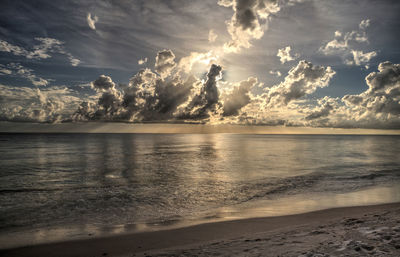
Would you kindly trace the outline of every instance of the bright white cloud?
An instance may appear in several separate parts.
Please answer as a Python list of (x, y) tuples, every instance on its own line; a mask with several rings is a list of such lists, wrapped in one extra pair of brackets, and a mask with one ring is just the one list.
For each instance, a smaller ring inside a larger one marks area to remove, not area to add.
[(146, 56), (145, 58), (141, 59), (138, 60), (138, 64), (141, 65), (143, 65), (147, 63), (148, 59)]
[(300, 56), (300, 54), (296, 53), (291, 54), (291, 47), (289, 46), (283, 48), (278, 50), (277, 56), (280, 58), (280, 62), (283, 64), (287, 62), (295, 60), (299, 58)]
[(369, 26), (370, 22), (369, 20), (362, 20), (359, 26), (359, 30), (354, 30), (350, 32), (343, 33), (339, 31), (335, 31), (334, 35), (334, 39), (328, 42), (320, 48), (320, 52), (326, 55), (337, 55), (341, 57), (346, 65), (350, 65), (363, 66), (368, 69), (370, 60), (377, 55), (377, 51), (372, 51), (364, 53), (360, 48), (364, 44), (368, 44), (368, 38), (365, 29)]
[(92, 18), (92, 14), (91, 13), (87, 13), (87, 23), (89, 27), (93, 30), (96, 30), (95, 24), (98, 22), (98, 18), (95, 14)]
[(347, 60), (346, 64), (350, 65), (365, 66), (366, 69), (369, 69), (369, 65), (368, 64), (372, 58), (377, 56), (377, 53), (374, 51), (363, 53), (363, 51), (352, 50), (353, 60)]
[(179, 61), (178, 68), (183, 71), (187, 73), (193, 72), (193, 66), (200, 63), (203, 66), (200, 68), (205, 69), (203, 68), (208, 67), (213, 63), (218, 62), (219, 56), (215, 54), (211, 51), (205, 53), (191, 52), (189, 56), (184, 57)]
[(302, 60), (294, 67), (289, 71), (283, 82), (270, 88), (266, 88), (265, 101), (265, 106), (268, 108), (286, 105), (292, 101), (314, 92), (319, 88), (322, 88), (328, 86), (329, 82), (336, 72), (329, 67), (316, 66), (309, 62)]
[(389, 62), (384, 62), (379, 64), (378, 68), (378, 72), (373, 72), (367, 75), (365, 79), (368, 89), (360, 94), (356, 95), (346, 95), (341, 99), (325, 97), (318, 101), (318, 106), (307, 111), (306, 121), (305, 125), (328, 127), (340, 127), (345, 128), (349, 127), (356, 128), (398, 128), (400, 124), (400, 64), (393, 64)]

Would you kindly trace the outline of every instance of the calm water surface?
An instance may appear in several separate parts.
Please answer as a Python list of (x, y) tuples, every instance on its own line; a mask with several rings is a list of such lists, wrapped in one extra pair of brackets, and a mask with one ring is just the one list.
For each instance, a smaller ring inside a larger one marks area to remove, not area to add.
[(117, 233), (145, 230), (159, 229), (169, 225), (185, 225), (217, 220), (288, 214), (339, 206), (381, 203), (400, 201), (400, 136), (275, 135), (202, 134), (9, 134), (1, 134), (0, 139), (0, 244), (11, 234), (29, 235), (32, 242), (48, 237), (61, 238), (92, 234)]

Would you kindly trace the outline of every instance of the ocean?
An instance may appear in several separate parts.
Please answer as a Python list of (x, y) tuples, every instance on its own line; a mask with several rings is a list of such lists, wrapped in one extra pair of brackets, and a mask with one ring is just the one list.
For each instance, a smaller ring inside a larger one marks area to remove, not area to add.
[(235, 134), (0, 134), (0, 247), (16, 246), (16, 242), (25, 244), (103, 235), (155, 230), (218, 221), (255, 217), (283, 215), (335, 207), (385, 203), (400, 201), (400, 136), (346, 135), (257, 135)]

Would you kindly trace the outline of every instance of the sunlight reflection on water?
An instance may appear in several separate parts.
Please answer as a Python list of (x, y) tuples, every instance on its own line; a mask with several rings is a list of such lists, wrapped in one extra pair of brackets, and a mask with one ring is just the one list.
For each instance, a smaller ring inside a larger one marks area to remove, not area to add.
[(27, 135), (0, 135), (2, 142), (0, 146), (1, 165), (0, 170), (0, 234), (22, 231), (40, 231), (38, 238), (48, 237), (47, 231), (64, 231), (63, 227), (70, 227), (70, 232), (53, 232), (57, 235), (85, 235), (89, 233), (120, 233), (163, 228), (168, 225), (185, 225), (224, 219), (290, 214), (331, 207), (399, 201), (400, 161), (400, 136), (280, 135), (198, 134), (42, 134)]

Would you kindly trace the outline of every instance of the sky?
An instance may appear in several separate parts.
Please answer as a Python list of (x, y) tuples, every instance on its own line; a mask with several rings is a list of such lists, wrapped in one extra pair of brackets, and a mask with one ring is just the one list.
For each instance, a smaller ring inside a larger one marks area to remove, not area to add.
[(178, 123), (220, 125), (260, 125), (294, 127), (392, 129), (400, 129), (400, 18), (400, 2), (385, 0), (201, 0), (67, 1), (4, 1), (0, 1), (0, 121), (38, 123), (78, 123), (85, 122)]

